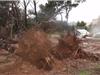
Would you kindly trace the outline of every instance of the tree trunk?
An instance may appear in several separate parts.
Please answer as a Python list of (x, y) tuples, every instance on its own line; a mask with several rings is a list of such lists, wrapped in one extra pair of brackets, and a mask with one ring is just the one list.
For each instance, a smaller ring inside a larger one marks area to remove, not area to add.
[(27, 6), (25, 0), (24, 1), (24, 22), (26, 28), (27, 26)]
[(36, 23), (38, 21), (37, 14), (36, 3), (36, 1), (32, 1), (34, 2), (34, 7), (36, 19)]

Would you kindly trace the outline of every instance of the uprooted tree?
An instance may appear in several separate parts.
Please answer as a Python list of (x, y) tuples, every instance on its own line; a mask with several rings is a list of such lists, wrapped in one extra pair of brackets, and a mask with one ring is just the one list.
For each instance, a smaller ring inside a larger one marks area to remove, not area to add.
[(51, 48), (51, 43), (46, 34), (46, 32), (45, 34), (42, 30), (35, 28), (36, 29), (32, 28), (30, 29), (26, 32), (25, 32), (18, 42), (19, 48), (16, 50), (15, 54), (16, 54), (22, 58), (24, 60), (29, 62), (34, 65), (38, 68), (40, 68), (38, 69), (42, 68), (46, 70), (48, 70), (52, 69), (53, 65), (53, 60), (52, 56), (50, 52)]

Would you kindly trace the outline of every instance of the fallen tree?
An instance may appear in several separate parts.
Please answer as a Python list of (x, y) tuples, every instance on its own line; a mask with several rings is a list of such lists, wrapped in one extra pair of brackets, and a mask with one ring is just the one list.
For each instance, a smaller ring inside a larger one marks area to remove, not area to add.
[(97, 55), (87, 52), (86, 52), (83, 50), (81, 44), (84, 42), (80, 39), (76, 37), (78, 36), (74, 35), (76, 34), (70, 33), (66, 35), (65, 34), (63, 38), (59, 39), (59, 42), (57, 46), (56, 45), (56, 49), (55, 47), (51, 52), (54, 56), (55, 57), (58, 59), (72, 58), (73, 60), (73, 58), (78, 59), (79, 58), (84, 59), (88, 59), (93, 61), (96, 60), (96, 61), (100, 59), (99, 58)]
[(49, 51), (51, 49), (51, 45), (50, 41), (49, 41), (47, 36), (46, 33), (45, 33), (41, 30), (36, 29), (32, 28), (33, 29), (30, 29), (24, 33), (23, 34), (18, 43), (19, 44), (19, 48), (17, 49), (15, 53), (19, 56), (23, 58), (22, 59), (27, 61), (31, 63), (36, 66), (36, 67), (40, 69), (41, 68), (48, 70), (52, 69), (53, 59)]

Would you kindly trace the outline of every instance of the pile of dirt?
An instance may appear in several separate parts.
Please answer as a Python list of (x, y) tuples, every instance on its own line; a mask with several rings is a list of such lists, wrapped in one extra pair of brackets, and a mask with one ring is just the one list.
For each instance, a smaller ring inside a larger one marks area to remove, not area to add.
[(57, 46), (52, 52), (53, 55), (58, 59), (71, 58), (75, 58), (75, 59), (79, 58), (93, 60), (100, 60), (98, 59), (100, 58), (95, 55), (91, 53), (87, 52), (84, 51), (81, 46), (82, 40), (81, 40), (74, 35), (70, 34), (66, 35), (62, 38), (58, 40), (60, 41), (59, 42)]
[(22, 60), (28, 61), (34, 65), (38, 68), (41, 69), (42, 68), (48, 70), (52, 69), (53, 65), (53, 59), (49, 51), (51, 48), (51, 42), (49, 41), (47, 36), (46, 33), (45, 33), (41, 30), (36, 29), (32, 28), (33, 29), (30, 29), (23, 34), (18, 43), (19, 45), (18, 51), (17, 49), (15, 53), (22, 58), (24, 59)]

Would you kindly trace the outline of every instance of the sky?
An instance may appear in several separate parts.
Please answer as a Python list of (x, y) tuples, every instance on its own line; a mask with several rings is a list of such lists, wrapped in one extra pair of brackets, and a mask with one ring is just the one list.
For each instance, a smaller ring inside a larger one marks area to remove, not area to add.
[(100, 0), (87, 0), (87, 1), (82, 4), (81, 4), (77, 7), (73, 9), (70, 13), (69, 17), (69, 21), (72, 21), (83, 20), (87, 22), (90, 22), (94, 19), (98, 18), (100, 15)]
[[(80, 21), (84, 21), (88, 23), (89, 23), (94, 19), (98, 18), (100, 15), (100, 0), (86, 0), (86, 2), (82, 3), (77, 7), (72, 9), (69, 14), (69, 22), (73, 22), (74, 21), (75, 22)], [(36, 1), (40, 4), (44, 4), (48, 1), (46, 0), (38, 0)], [(63, 16), (63, 20), (66, 20), (65, 15), (64, 13)], [(61, 20), (60, 15), (58, 15), (57, 18), (59, 20)]]

